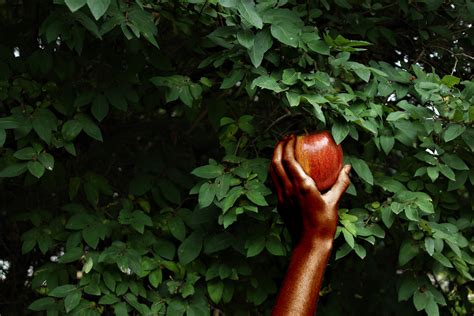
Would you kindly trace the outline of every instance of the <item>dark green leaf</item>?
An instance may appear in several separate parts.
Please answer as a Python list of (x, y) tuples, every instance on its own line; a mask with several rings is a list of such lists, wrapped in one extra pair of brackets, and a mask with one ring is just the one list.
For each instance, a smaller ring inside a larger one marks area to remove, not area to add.
[(6, 138), (6, 133), (5, 129), (1, 129), (0, 127), (0, 149), (5, 144)]
[(419, 252), (419, 247), (416, 245), (411, 241), (405, 241), (400, 248), (398, 261), (400, 266), (402, 266), (406, 264), (414, 258)]
[(14, 153), (14, 157), (21, 160), (30, 160), (34, 157), (35, 157), (37, 153), (36, 152), (32, 147), (26, 147), (19, 150)]
[(54, 167), (54, 158), (51, 154), (44, 152), (38, 155), (38, 160), (47, 170), (52, 171)]
[(27, 169), (27, 163), (16, 163), (6, 167), (1, 171), (0, 172), (0, 178), (3, 177), (15, 177), (20, 175), (26, 171)]
[(254, 39), (254, 44), (251, 49), (248, 50), (248, 54), (254, 67), (258, 68), (261, 64), (265, 54), (272, 46), (273, 42), (270, 33), (265, 30), (257, 33)]
[(49, 297), (44, 297), (46, 298), (41, 298), (36, 300), (28, 306), (28, 309), (35, 311), (39, 311), (46, 310), (51, 306), (52, 306), (55, 304), (55, 300), (54, 299)]
[(82, 128), (82, 124), (77, 120), (70, 120), (65, 123), (64, 124), (62, 128), (62, 134), (65, 140), (67, 141), (71, 141), (75, 139), (77, 135), (81, 132)]
[(455, 139), (459, 136), (464, 132), (466, 128), (464, 126), (457, 124), (450, 124), (446, 130), (444, 132), (444, 139), (447, 143), (448, 142)]
[(342, 124), (338, 122), (336, 122), (332, 127), (331, 131), (333, 136), (336, 143), (336, 144), (340, 144), (347, 136), (349, 133), (349, 126), (346, 124)]
[(209, 296), (214, 303), (217, 304), (219, 303), (222, 297), (224, 286), (223, 282), (219, 280), (215, 281), (212, 281), (207, 283), (207, 288)]
[(247, 198), (255, 204), (259, 206), (267, 206), (268, 204), (266, 201), (264, 196), (260, 192), (251, 190), (252, 191), (247, 191), (246, 194)]
[(373, 177), (372, 173), (367, 164), (364, 160), (358, 158), (352, 157), (350, 159), (350, 164), (351, 162), (353, 168), (358, 175), (360, 177), (365, 181), (370, 184), (373, 185)]
[(87, 0), (87, 3), (91, 12), (96, 20), (100, 19), (105, 13), (107, 10), (111, 2), (111, 0)]
[(82, 296), (82, 292), (78, 290), (75, 291), (67, 295), (64, 301), (65, 309), (67, 313), (69, 312), (79, 305)]
[(254, 43), (254, 34), (249, 30), (242, 30), (237, 33), (237, 39), (239, 43), (240, 44), (247, 49), (251, 49), (253, 47)]
[(285, 22), (281, 22), (283, 23), (272, 24), (271, 28), (271, 32), (272, 36), (281, 42), (289, 46), (293, 47), (297, 47), (299, 38), (300, 31), (299, 27), (291, 23)]
[(74, 12), (81, 8), (82, 7), (86, 4), (87, 0), (65, 0), (66, 5), (67, 5), (72, 12)]
[(179, 247), (178, 252), (179, 261), (184, 265), (188, 264), (198, 257), (201, 251), (202, 247), (203, 241), (201, 233), (197, 232), (193, 232), (190, 236), (187, 237)]
[(263, 26), (263, 22), (261, 18), (256, 10), (253, 0), (237, 0), (237, 8), (242, 18), (244, 19), (250, 24), (254, 26), (260, 30)]
[(99, 141), (103, 141), (102, 134), (98, 126), (87, 116), (83, 114), (80, 114), (76, 116), (76, 118), (80, 123), (84, 132), (91, 137)]
[(206, 165), (197, 168), (192, 171), (191, 173), (201, 178), (210, 179), (216, 178), (224, 173), (224, 168), (220, 165)]
[(102, 94), (98, 94), (94, 99), (92, 103), (91, 110), (91, 111), (93, 115), (98, 121), (102, 121), (107, 115), (109, 111), (109, 102), (108, 104), (106, 97)]
[(422, 292), (418, 290), (414, 292), (413, 298), (413, 302), (415, 307), (417, 311), (420, 311), (424, 309), (427, 305), (430, 299), (429, 292), (425, 291)]
[(65, 297), (77, 289), (76, 286), (72, 285), (63, 285), (58, 287), (57, 287), (52, 290), (47, 294), (50, 296), (56, 297), (60, 298)]
[(31, 161), (27, 163), (27, 167), (30, 173), (37, 178), (41, 178), (45, 171), (45, 167), (40, 163), (36, 161)]

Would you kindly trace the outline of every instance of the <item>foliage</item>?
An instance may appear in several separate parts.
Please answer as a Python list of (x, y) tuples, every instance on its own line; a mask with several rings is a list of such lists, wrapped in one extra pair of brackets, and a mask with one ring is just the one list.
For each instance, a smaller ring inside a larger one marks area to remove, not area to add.
[(284, 134), (329, 129), (344, 149), (345, 161), (353, 166), (352, 183), (341, 205), (334, 255), (329, 265), (319, 309), (319, 315), (473, 315), (474, 238), (473, 234), (474, 176), (474, 83), (472, 79), (474, 3), (468, 0), (371, 1), (221, 0), (152, 1), (98, 0), (5, 0), (1, 3), (0, 88), (0, 133), (1, 259), (11, 265), (0, 269), (0, 305), (5, 314), (37, 313), (83, 315), (168, 315), (269, 314), (291, 252), (291, 240), (276, 211), (267, 172), (273, 146)]

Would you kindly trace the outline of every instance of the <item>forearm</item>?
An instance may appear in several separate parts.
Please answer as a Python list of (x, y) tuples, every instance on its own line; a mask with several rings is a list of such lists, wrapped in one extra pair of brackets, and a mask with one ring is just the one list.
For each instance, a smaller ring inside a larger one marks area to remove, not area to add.
[(316, 312), (317, 301), (324, 273), (332, 247), (333, 238), (310, 237), (303, 237), (293, 251), (289, 267), (278, 296), (277, 301), (272, 313), (273, 316), (281, 315), (312, 316)]

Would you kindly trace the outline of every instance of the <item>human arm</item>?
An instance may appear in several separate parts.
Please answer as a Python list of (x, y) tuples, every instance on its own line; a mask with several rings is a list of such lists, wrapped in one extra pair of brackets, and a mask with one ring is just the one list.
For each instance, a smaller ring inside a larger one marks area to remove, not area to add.
[(350, 183), (349, 179), (350, 165), (344, 166), (340, 173), (336, 182), (330, 190), (323, 194), (319, 192), (313, 179), (305, 173), (300, 164), (296, 161), (294, 152), (295, 144), (295, 136), (291, 136), (278, 143), (275, 149), (270, 172), (277, 191), (280, 212), (285, 221), (288, 222), (290, 231), (297, 240), (296, 245), (293, 251), (287, 273), (280, 290), (272, 315), (295, 315), (302, 316), (315, 314), (318, 296), (327, 262), (332, 248), (333, 240), (337, 225), (338, 213), (338, 202)]

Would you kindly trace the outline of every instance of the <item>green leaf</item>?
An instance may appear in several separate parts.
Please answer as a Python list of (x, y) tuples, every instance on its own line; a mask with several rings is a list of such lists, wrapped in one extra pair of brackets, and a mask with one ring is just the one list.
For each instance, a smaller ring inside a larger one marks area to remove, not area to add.
[(272, 46), (273, 42), (272, 43), (272, 38), (270, 34), (271, 33), (266, 30), (257, 33), (254, 39), (254, 44), (251, 49), (248, 50), (248, 54), (254, 67), (257, 68), (261, 65), (265, 54)]
[(72, 285), (63, 285), (58, 287), (57, 287), (50, 291), (48, 294), (50, 296), (56, 297), (60, 298), (65, 297), (77, 289), (76, 286)]
[(113, 88), (106, 91), (105, 94), (108, 100), (112, 106), (122, 111), (126, 111), (127, 109), (127, 102), (125, 97), (123, 96), (121, 91), (116, 88)]
[(347, 136), (349, 133), (349, 126), (346, 124), (342, 124), (338, 122), (336, 122), (332, 127), (331, 132), (336, 144), (340, 144)]
[(222, 212), (224, 213), (232, 207), (240, 196), (244, 193), (244, 188), (240, 186), (238, 186), (231, 189), (226, 197), (223, 199), (222, 204)]
[(383, 135), (381, 136), (380, 137), (380, 144), (382, 149), (387, 156), (393, 148), (395, 141), (395, 140), (393, 136), (387, 136)]
[(251, 0), (237, 0), (237, 9), (240, 14), (240, 16), (244, 19), (250, 24), (254, 26), (259, 29), (263, 28), (263, 23), (262, 19), (256, 10), (255, 3)]
[(15, 177), (20, 175), (26, 171), (27, 169), (27, 164), (26, 162), (24, 163), (18, 163), (12, 164), (6, 167), (1, 171), (0, 172), (0, 178), (5, 177)]
[(247, 49), (251, 49), (253, 47), (254, 43), (255, 36), (254, 35), (250, 30), (242, 30), (237, 33), (237, 39), (240, 45), (241, 45)]
[(71, 12), (75, 12), (76, 11), (82, 7), (86, 4), (87, 0), (65, 0), (65, 2), (68, 7), (71, 11)]
[(27, 163), (27, 167), (30, 173), (37, 178), (41, 178), (45, 171), (45, 167), (40, 163), (37, 161), (31, 161)]
[(265, 89), (271, 90), (278, 93), (284, 91), (285, 89), (280, 86), (275, 78), (272, 77), (267, 75), (263, 75), (253, 80), (252, 85), (252, 87), (258, 86), (259, 87)]
[(413, 302), (415, 307), (417, 311), (420, 311), (424, 309), (427, 305), (430, 299), (430, 297), (429, 292), (425, 291), (421, 292), (422, 291), (418, 290), (414, 292), (413, 298)]
[(400, 266), (402, 266), (406, 264), (410, 261), (416, 256), (418, 255), (419, 251), (419, 247), (416, 245), (411, 241), (405, 241), (400, 248), (398, 260)]
[(255, 204), (259, 206), (267, 206), (268, 204), (265, 199), (261, 192), (250, 190), (251, 191), (247, 191), (246, 194), (247, 198)]
[(294, 107), (299, 105), (301, 100), (301, 95), (300, 95), (297, 93), (289, 92), (285, 92), (286, 97), (289, 103), (290, 107)]
[(212, 281), (207, 283), (207, 289), (209, 296), (214, 303), (217, 304), (219, 303), (222, 297), (224, 286), (223, 282), (220, 280), (216, 280), (218, 281)]
[(244, 71), (241, 69), (234, 69), (236, 70), (232, 71), (230, 76), (225, 78), (224, 79), (220, 87), (220, 89), (228, 89), (232, 87), (244, 77)]
[(402, 279), (402, 281), (400, 287), (398, 291), (398, 301), (405, 301), (412, 297), (414, 293), (418, 286), (418, 284), (414, 278), (412, 277), (406, 277)]
[(5, 129), (1, 129), (0, 127), (0, 149), (5, 144), (6, 138), (6, 133)]
[(47, 309), (55, 304), (55, 300), (54, 299), (49, 297), (44, 297), (46, 298), (41, 298), (36, 300), (28, 306), (28, 309), (35, 311), (38, 311), (47, 310)]
[(94, 263), (93, 258), (91, 257), (89, 257), (85, 263), (83, 267), (82, 271), (87, 274), (88, 273), (92, 270)]
[(433, 258), (435, 259), (444, 266), (448, 268), (453, 268), (453, 266), (449, 259), (442, 254), (437, 252), (433, 254)]
[(439, 169), (436, 167), (428, 167), (427, 169), (427, 173), (433, 183), (438, 177), (439, 175)]
[(53, 113), (46, 109), (38, 109), (34, 114), (32, 120), (32, 124), (33, 128), (39, 137), (48, 144), (50, 144), (52, 136), (52, 131), (57, 129), (57, 120)]
[(67, 263), (74, 262), (80, 259), (84, 253), (82, 247), (76, 247), (74, 248), (68, 249), (64, 254), (64, 255), (59, 258), (59, 263)]
[(435, 244), (434, 239), (430, 237), (426, 237), (424, 242), (425, 246), (425, 248), (427, 252), (430, 256), (433, 256), (434, 252)]
[(443, 83), (450, 88), (451, 88), (455, 85), (459, 84), (460, 82), (460, 78), (450, 75), (445, 75), (441, 80), (442, 84)]
[(358, 256), (362, 259), (364, 259), (366, 255), (366, 249), (362, 246), (358, 244), (355, 244), (354, 246), (354, 250)]
[(206, 166), (202, 166), (195, 169), (191, 172), (192, 174), (201, 178), (210, 179), (216, 178), (220, 176), (224, 173), (224, 167), (220, 165), (204, 165)]
[(82, 124), (77, 120), (68, 120), (62, 127), (62, 134), (65, 140), (67, 141), (71, 141), (75, 139), (77, 135), (81, 132), (82, 128)]
[(280, 239), (274, 236), (269, 236), (266, 241), (265, 247), (272, 255), (277, 256), (282, 256), (286, 255), (286, 250)]
[(162, 283), (162, 271), (161, 269), (157, 269), (149, 274), (148, 278), (151, 285), (156, 288)]
[(13, 156), (18, 159), (23, 160), (30, 160), (34, 158), (32, 157), (35, 157), (37, 153), (36, 152), (32, 147), (25, 147), (15, 152)]
[(265, 237), (263, 236), (256, 236), (256, 237), (252, 239), (248, 239), (246, 243), (247, 252), (246, 255), (248, 257), (252, 257), (257, 255), (262, 252), (265, 246)]
[(96, 20), (98, 20), (104, 15), (108, 8), (111, 2), (111, 0), (87, 0), (87, 4), (91, 12)]
[(345, 228), (342, 228), (342, 230), (343, 236), (347, 244), (352, 248), (354, 248), (355, 244), (354, 236)]
[(112, 292), (116, 292), (115, 291), (116, 282), (115, 279), (110, 272), (106, 271), (105, 271), (102, 276), (104, 282), (107, 288), (111, 290)]
[(438, 305), (433, 298), (428, 303), (425, 308), (425, 312), (426, 312), (428, 316), (439, 316), (439, 310)]
[(115, 316), (128, 316), (129, 314), (127, 310), (127, 305), (125, 302), (121, 302), (114, 305), (114, 310)]
[(281, 42), (289, 46), (293, 47), (297, 47), (298, 45), (300, 31), (299, 27), (289, 22), (278, 22), (280, 23), (275, 23), (271, 25), (271, 32), (272, 36)]
[(372, 173), (369, 168), (369, 167), (365, 161), (361, 159), (353, 157), (350, 157), (350, 162), (353, 168), (358, 175), (360, 177), (365, 181), (370, 184), (373, 185), (373, 177)]
[(448, 142), (455, 139), (463, 133), (466, 129), (464, 126), (457, 124), (450, 124), (446, 130), (444, 132), (444, 138), (445, 142)]
[(103, 141), (101, 130), (99, 128), (89, 117), (83, 114), (80, 114), (76, 116), (76, 118), (80, 123), (84, 132), (89, 136), (99, 141)]
[(103, 296), (102, 296), (99, 301), (99, 304), (104, 305), (111, 305), (116, 303), (120, 301), (120, 299), (116, 296), (112, 294), (107, 294)]
[(64, 304), (66, 312), (67, 313), (68, 313), (79, 305), (82, 296), (82, 292), (80, 290), (76, 290), (69, 294), (68, 294), (64, 300)]
[(409, 114), (407, 112), (401, 111), (394, 111), (396, 112), (392, 112), (387, 116), (386, 120), (389, 121), (396, 121), (404, 119), (408, 119), (409, 118)]
[(203, 239), (201, 233), (195, 231), (189, 236), (183, 242), (178, 249), (178, 254), (179, 260), (181, 264), (185, 265), (191, 262), (198, 257), (201, 251), (203, 243)]
[(316, 40), (318, 41), (312, 41), (308, 43), (307, 44), (310, 49), (315, 52), (322, 55), (329, 55), (330, 53), (330, 48), (325, 41), (321, 40)]
[(54, 158), (51, 154), (44, 152), (39, 155), (38, 156), (38, 160), (47, 170), (52, 171), (54, 167)]
[(206, 182), (201, 185), (199, 192), (199, 196), (198, 200), (200, 208), (205, 208), (212, 204), (213, 201), (216, 194), (216, 188), (214, 184), (210, 184)]
[(186, 228), (183, 220), (179, 216), (175, 216), (169, 220), (168, 225), (171, 234), (177, 239), (181, 241), (185, 240), (186, 232)]
[(362, 67), (364, 68), (359, 68), (353, 69), (356, 74), (363, 80), (366, 82), (369, 82), (371, 74), (370, 70), (368, 68)]
[(352, 250), (352, 248), (346, 243), (345, 242), (336, 252), (336, 260), (338, 260), (344, 257), (349, 254)]
[(453, 154), (454, 155), (448, 154), (444, 154), (442, 157), (442, 159), (447, 165), (453, 169), (458, 170), (469, 170), (469, 168), (465, 162), (458, 156)]
[(98, 121), (102, 121), (107, 115), (109, 111), (109, 103), (107, 102), (107, 98), (102, 94), (98, 94), (94, 99), (92, 103), (91, 110), (91, 111), (93, 115)]

